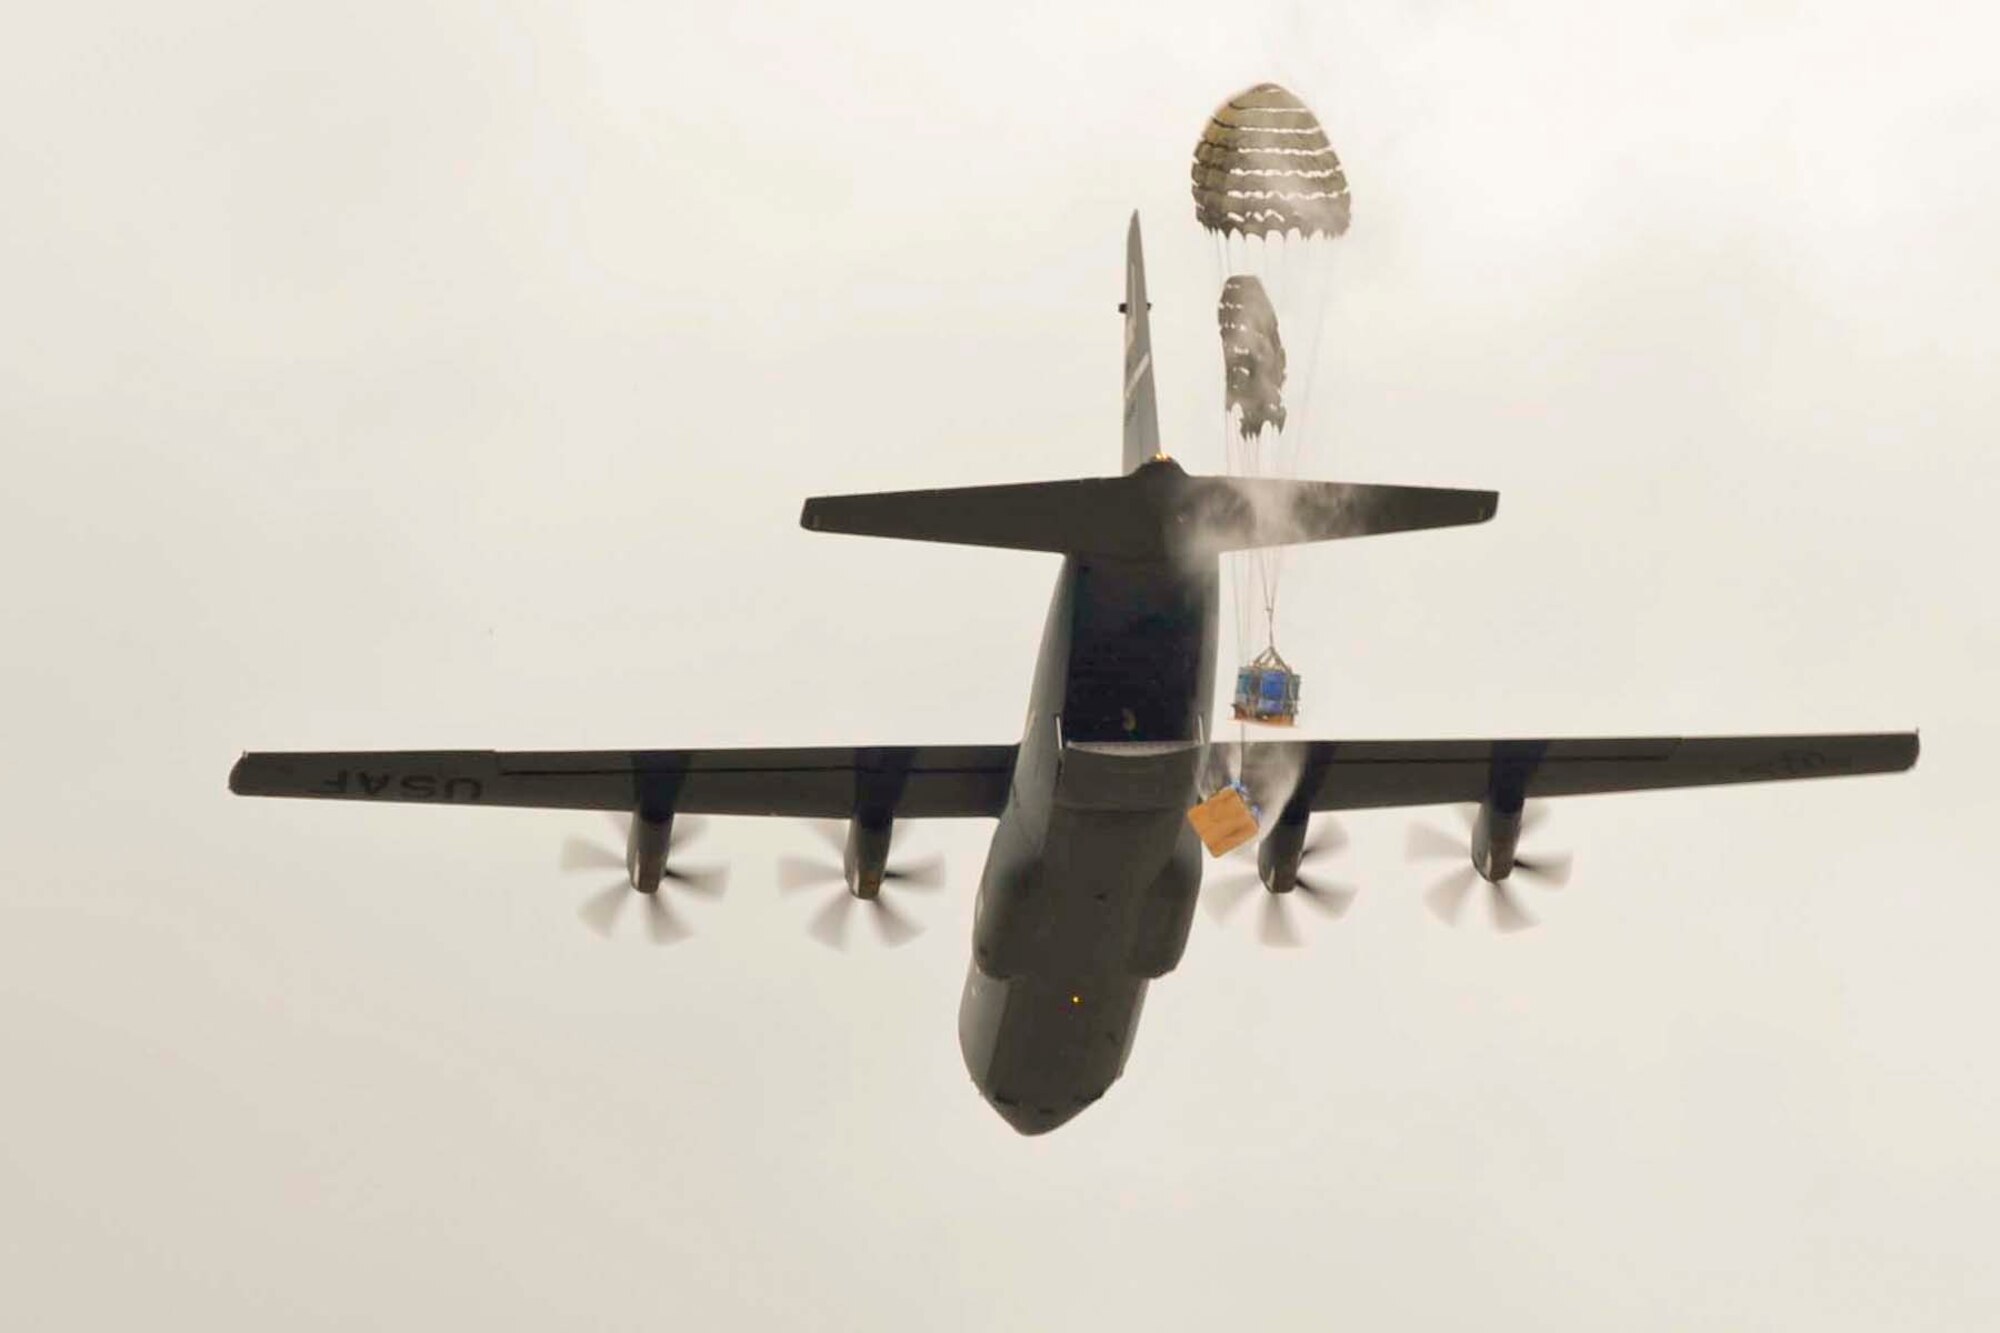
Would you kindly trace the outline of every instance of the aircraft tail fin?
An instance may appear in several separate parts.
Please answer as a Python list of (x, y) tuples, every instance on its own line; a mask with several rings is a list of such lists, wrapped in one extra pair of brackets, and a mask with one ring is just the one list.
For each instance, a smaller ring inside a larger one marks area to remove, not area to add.
[(1139, 217), (1135, 209), (1128, 228), (1125, 268), (1125, 298), (1119, 307), (1124, 317), (1123, 427), (1122, 472), (1131, 473), (1161, 454), (1149, 325), (1149, 302), (1147, 298)]
[(1497, 511), (1497, 494), (1491, 491), (1188, 475), (1176, 462), (1161, 458), (1120, 477), (949, 489), (816, 497), (805, 502), (800, 524), (814, 531), (1157, 562), (1207, 558), (1228, 551), (1485, 522)]

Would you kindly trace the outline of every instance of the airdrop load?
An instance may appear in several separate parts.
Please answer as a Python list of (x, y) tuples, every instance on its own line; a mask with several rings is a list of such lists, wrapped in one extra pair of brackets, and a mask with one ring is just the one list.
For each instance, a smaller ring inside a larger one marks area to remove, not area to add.
[(1299, 703), (1300, 677), (1271, 646), (1239, 671), (1233, 709), (1234, 718), (1244, 721), (1287, 726), (1295, 724)]
[(1187, 819), (1212, 857), (1220, 857), (1256, 838), (1262, 812), (1251, 800), (1248, 787), (1239, 781), (1227, 784), (1188, 811)]

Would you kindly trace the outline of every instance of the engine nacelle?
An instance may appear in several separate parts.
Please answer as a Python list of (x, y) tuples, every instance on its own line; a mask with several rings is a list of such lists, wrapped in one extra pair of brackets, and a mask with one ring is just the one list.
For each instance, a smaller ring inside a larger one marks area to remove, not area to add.
[(665, 870), (673, 816), (669, 814), (655, 818), (640, 814), (634, 816), (628, 838), (627, 859), (628, 882), (635, 891), (649, 894), (657, 892)]
[(843, 871), (849, 891), (854, 897), (866, 900), (878, 897), (885, 878), (893, 830), (893, 818), (887, 815), (876, 817), (858, 815), (849, 822), (843, 857)]
[(1302, 815), (1295, 819), (1281, 818), (1272, 825), (1259, 846), (1257, 858), (1259, 878), (1267, 889), (1274, 893), (1286, 893), (1296, 888), (1310, 816)]
[(1497, 803), (1497, 798), (1489, 798), (1480, 805), (1472, 833), (1471, 852), (1472, 864), (1479, 875), (1491, 883), (1499, 883), (1513, 872), (1523, 817), (1524, 803), (1517, 797), (1508, 809)]

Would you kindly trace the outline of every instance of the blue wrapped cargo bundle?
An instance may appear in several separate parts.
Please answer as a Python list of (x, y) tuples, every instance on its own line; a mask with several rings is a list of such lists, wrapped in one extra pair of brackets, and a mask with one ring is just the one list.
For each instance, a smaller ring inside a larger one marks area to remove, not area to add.
[(1300, 678), (1271, 647), (1239, 671), (1232, 712), (1237, 720), (1289, 726), (1295, 723), (1298, 709)]

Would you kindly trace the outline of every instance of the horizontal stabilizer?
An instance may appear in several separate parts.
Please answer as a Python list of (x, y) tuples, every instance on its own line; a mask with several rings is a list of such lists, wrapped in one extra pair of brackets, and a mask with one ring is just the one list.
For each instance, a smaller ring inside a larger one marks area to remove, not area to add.
[(801, 526), (815, 531), (1147, 561), (1210, 557), (1228, 551), (1485, 522), (1497, 512), (1497, 493), (1489, 491), (1347, 483), (1190, 476), (1172, 460), (1157, 460), (1124, 477), (812, 498), (803, 507)]

